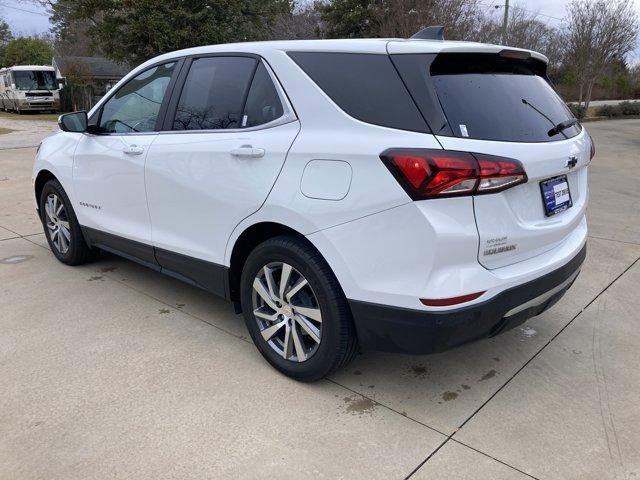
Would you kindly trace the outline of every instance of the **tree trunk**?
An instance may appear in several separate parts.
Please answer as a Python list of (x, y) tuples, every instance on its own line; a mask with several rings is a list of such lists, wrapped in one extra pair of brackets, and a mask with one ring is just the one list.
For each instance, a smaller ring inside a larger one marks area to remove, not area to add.
[(582, 79), (579, 84), (579, 98), (578, 105), (581, 106), (582, 106), (583, 98), (583, 90), (584, 82)]
[(589, 108), (589, 104), (591, 100), (592, 93), (593, 87), (595, 83), (595, 78), (591, 78), (593, 79), (590, 79), (588, 84), (587, 91), (585, 99), (585, 113), (586, 115), (586, 110)]

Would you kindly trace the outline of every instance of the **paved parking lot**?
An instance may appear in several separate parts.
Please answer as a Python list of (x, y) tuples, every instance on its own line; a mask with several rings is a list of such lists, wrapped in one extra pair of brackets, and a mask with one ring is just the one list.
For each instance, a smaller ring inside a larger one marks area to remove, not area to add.
[[(35, 148), (28, 148), (53, 125), (41, 124), (36, 132), (0, 134), (0, 479), (231, 478), (458, 479), (640, 479), (640, 120), (620, 120), (587, 124), (599, 150), (590, 170), (590, 234), (587, 260), (581, 275), (564, 299), (545, 314), (502, 336), (429, 357), (367, 353), (332, 378), (310, 385), (291, 381), (272, 370), (249, 341), (241, 317), (234, 315), (228, 305), (200, 290), (111, 255), (103, 255), (96, 263), (72, 269), (57, 262), (49, 251), (33, 206), (30, 175)], [(0, 119), (0, 126), (29, 131), (29, 125)]]

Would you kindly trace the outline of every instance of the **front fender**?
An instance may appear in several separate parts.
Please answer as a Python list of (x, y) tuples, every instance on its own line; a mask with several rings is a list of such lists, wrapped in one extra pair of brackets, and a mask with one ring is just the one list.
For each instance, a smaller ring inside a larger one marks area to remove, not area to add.
[(44, 171), (49, 171), (60, 182), (71, 201), (74, 207), (76, 206), (73, 185), (73, 165), (75, 150), (82, 134), (66, 132), (59, 132), (44, 139), (41, 143), (36, 156), (32, 173), (32, 180), (34, 187), (39, 174)]

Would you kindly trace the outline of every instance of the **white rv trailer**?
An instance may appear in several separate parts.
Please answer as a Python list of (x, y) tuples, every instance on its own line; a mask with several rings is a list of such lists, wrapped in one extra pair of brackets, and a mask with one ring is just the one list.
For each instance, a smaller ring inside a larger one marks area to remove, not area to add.
[(14, 111), (18, 113), (26, 111), (58, 111), (60, 107), (60, 99), (59, 94), (60, 86), (57, 81), (54, 67), (49, 66), (23, 65), (0, 69), (0, 109), (7, 111)]

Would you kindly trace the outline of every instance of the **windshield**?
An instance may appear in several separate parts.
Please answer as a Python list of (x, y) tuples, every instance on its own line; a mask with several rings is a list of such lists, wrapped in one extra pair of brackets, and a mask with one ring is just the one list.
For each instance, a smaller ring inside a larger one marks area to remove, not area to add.
[[(441, 110), (444, 115), (439, 124), (431, 125), (440, 134), (483, 140), (518, 142), (547, 142), (566, 139), (576, 135), (582, 130), (579, 124), (557, 129), (560, 123), (575, 118), (546, 78), (546, 64), (534, 58), (507, 58), (497, 54), (445, 53), (432, 56), (397, 55), (401, 74), (407, 77), (407, 85), (418, 101), (429, 91), (433, 92), (433, 99), (429, 105), (430, 110)], [(411, 83), (412, 78), (419, 78), (421, 83), (415, 81)], [(415, 70), (419, 75), (410, 76)], [(443, 120), (448, 129), (441, 126)]]
[(52, 71), (14, 71), (12, 73), (14, 78), (14, 82), (18, 90), (53, 90), (57, 89), (55, 73)]

